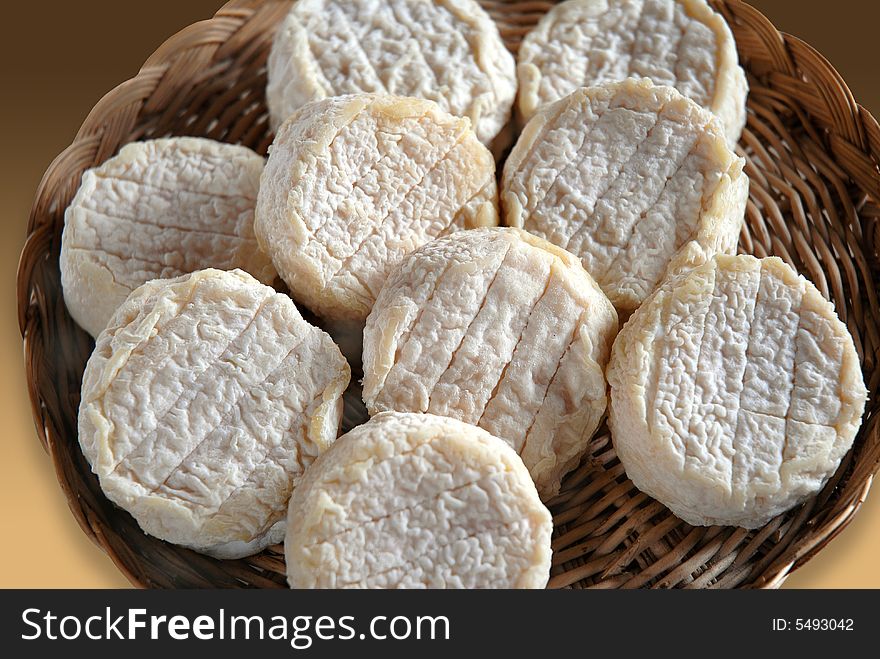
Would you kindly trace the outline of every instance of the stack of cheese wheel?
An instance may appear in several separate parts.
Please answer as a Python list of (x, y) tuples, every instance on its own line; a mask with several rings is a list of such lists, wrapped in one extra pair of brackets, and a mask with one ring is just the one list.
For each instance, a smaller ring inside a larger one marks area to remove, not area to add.
[[(835, 471), (857, 433), (867, 396), (851, 336), (816, 288), (779, 260), (734, 256), (749, 190), (743, 160), (732, 151), (745, 122), (747, 86), (729, 27), (703, 0), (569, 0), (554, 7), (524, 39), (515, 62), (486, 12), (472, 0), (297, 0), (278, 28), (268, 61), (267, 103), (275, 135), (267, 160), (243, 147), (188, 137), (137, 142), (86, 175), (65, 217), (60, 263), (65, 300), (72, 317), (97, 340), (83, 379), (78, 439), (103, 491), (150, 535), (220, 558), (245, 557), (284, 540), (289, 583), (294, 588), (359, 587), (541, 588), (550, 574), (552, 519), (545, 505), (584, 456), (607, 411), (618, 457), (635, 485), (690, 523), (758, 527), (814, 495)], [(338, 437), (352, 367), (363, 370), (363, 400), (372, 419)], [(495, 165), (519, 131), (501, 172)]]

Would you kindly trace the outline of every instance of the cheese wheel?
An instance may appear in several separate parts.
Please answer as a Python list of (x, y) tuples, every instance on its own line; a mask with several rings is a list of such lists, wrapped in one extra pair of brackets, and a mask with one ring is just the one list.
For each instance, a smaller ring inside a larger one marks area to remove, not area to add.
[(336, 439), (342, 414), (342, 395), (351, 377), (348, 365), (327, 334), (305, 322), (290, 299), (241, 271), (204, 270), (174, 279), (152, 281), (136, 289), (120, 307), (98, 339), (85, 370), (79, 414), (79, 442), (107, 498), (131, 514), (147, 534), (221, 558), (236, 558), (257, 552), (283, 538), (285, 512), (292, 488), (307, 466)]
[(61, 279), (66, 307), (75, 321), (95, 338), (106, 325), (115, 310), (135, 288), (152, 279), (169, 278), (211, 267), (224, 270), (242, 268), (264, 283), (271, 284), (277, 276), (269, 258), (258, 248), (253, 229), (254, 208), (264, 159), (246, 147), (187, 137), (152, 140), (125, 145), (117, 156), (84, 173), (79, 190), (65, 213), (60, 259)]
[(747, 80), (738, 60), (734, 38), (726, 22), (702, 0), (568, 0), (552, 8), (524, 39), (518, 52), (519, 108), (523, 118), (530, 119), (540, 107), (564, 97), (579, 88), (617, 81), (628, 77), (649, 78), (656, 84), (672, 86), (684, 95), (717, 115), (731, 144), (738, 141), (746, 120)]
[(506, 225), (523, 228), (577, 255), (624, 317), (637, 308), (662, 279), (671, 260), (690, 245), (697, 247), (709, 257), (719, 252), (732, 252), (737, 244), (748, 196), (748, 176), (743, 172), (744, 162), (727, 147), (718, 119), (670, 87), (654, 86), (649, 80), (630, 80), (581, 90), (540, 110), (528, 124), (506, 163), (502, 183), (502, 201)]
[(549, 578), (552, 524), (550, 513), (542, 504), (522, 462), (505, 442), (478, 428), (450, 419), (430, 415), (389, 413), (379, 415), (343, 436), (311, 466), (290, 501), (285, 549), (289, 585), (294, 588), (544, 588)]
[(667, 282), (638, 310), (618, 335), (607, 372), (611, 388), (610, 426), (617, 453), (632, 482), (692, 525), (733, 525), (756, 529), (821, 490), (852, 445), (860, 423), (867, 395), (851, 335), (816, 288), (779, 259), (721, 255)]
[(545, 499), (558, 493), (562, 476), (578, 464), (606, 409), (605, 367), (619, 321), (612, 305), (574, 256), (522, 231), (497, 228), (456, 233), (413, 252), (390, 277), (368, 319), (364, 335), (364, 400), (371, 414), (387, 410), (436, 413), (474, 424), (505, 440), (520, 454)]
[(433, 100), (453, 115), (470, 118), (477, 136), (488, 146), (509, 121), (517, 90), (515, 63), (490, 16), (473, 0), (297, 0), (277, 31), (268, 60), (267, 102), (273, 129), (277, 127), (295, 111), (311, 101), (358, 92), (383, 93)]
[(363, 322), (390, 269), (407, 253), (436, 237), (459, 229), (498, 224), (497, 193), (494, 158), (474, 135), (467, 120), (455, 118), (430, 101), (364, 94), (329, 99), (306, 106), (283, 125), (274, 141), (262, 180), (256, 210), (256, 235), (296, 299), (327, 321)]

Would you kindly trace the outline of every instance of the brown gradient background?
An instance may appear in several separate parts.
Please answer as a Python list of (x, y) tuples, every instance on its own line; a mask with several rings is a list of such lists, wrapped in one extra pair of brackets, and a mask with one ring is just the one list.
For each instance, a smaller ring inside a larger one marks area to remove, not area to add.
[[(105, 92), (136, 73), (141, 64), (164, 39), (194, 21), (210, 17), (222, 0), (158, 0), (138, 4), (116, 0), (80, 0), (76, 1), (10, 3), (4, 10), (4, 35), (0, 43), (0, 66), (2, 70), (0, 202), (0, 354), (5, 373), (0, 382), (0, 587), (126, 587), (128, 583), (107, 557), (86, 538), (69, 512), (49, 460), (36, 438), (26, 390), (15, 306), (14, 278), (30, 206), (40, 178), (52, 159), (69, 144), (89, 110)], [(880, 86), (872, 47), (880, 8), (862, 0), (838, 0), (834, 3), (798, 0), (752, 0), (781, 28), (811, 43), (839, 69), (862, 105), (880, 114)], [(847, 530), (816, 558), (789, 579), (786, 587), (880, 587), (880, 492), (874, 492)]]

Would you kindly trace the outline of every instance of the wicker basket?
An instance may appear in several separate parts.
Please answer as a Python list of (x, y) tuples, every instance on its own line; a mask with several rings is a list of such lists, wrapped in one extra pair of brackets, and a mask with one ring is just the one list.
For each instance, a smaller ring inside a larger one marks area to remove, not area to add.
[[(58, 259), (64, 209), (74, 195), (83, 170), (101, 163), (130, 141), (166, 135), (195, 135), (244, 144), (264, 153), (270, 141), (264, 102), (265, 64), (274, 28), (290, 6), (289, 0), (231, 0), (212, 19), (193, 24), (164, 43), (147, 61), (138, 75), (110, 92), (95, 106), (72, 143), (50, 166), (37, 190), (18, 273), (18, 305), (30, 397), (39, 437), (52, 458), (59, 482), (80, 525), (135, 585), (149, 587), (284, 587), (284, 562), (279, 546), (239, 561), (217, 561), (144, 535), (132, 518), (106, 501), (78, 448), (76, 422), (81, 376), (92, 347), (91, 339), (71, 321), (62, 300)], [(740, 249), (761, 256), (777, 254), (809, 278), (831, 299), (855, 338), (866, 382), (873, 392), (880, 381), (877, 282), (880, 246), (880, 126), (855, 100), (843, 80), (822, 56), (802, 41), (780, 33), (757, 10), (737, 0), (712, 2), (731, 24), (751, 85), (748, 124), (740, 143), (752, 189)], [(563, 491), (551, 504), (556, 524), (551, 587), (777, 587), (845, 527), (865, 499), (880, 461), (876, 397), (871, 398), (859, 438), (834, 477), (817, 497), (755, 532), (729, 527), (691, 527), (633, 487), (617, 459), (606, 430), (598, 434), (584, 463), (564, 482)], [(553, 2), (487, 0), (482, 3), (496, 19), (511, 50)]]

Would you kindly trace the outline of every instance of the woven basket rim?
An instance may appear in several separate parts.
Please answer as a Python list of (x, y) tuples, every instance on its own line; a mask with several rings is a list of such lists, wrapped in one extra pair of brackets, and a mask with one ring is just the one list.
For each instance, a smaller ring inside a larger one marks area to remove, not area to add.
[[(236, 52), (248, 50), (249, 21), (256, 12), (280, 14), (290, 4), (285, 0), (229, 0), (212, 17), (192, 24), (166, 39), (146, 61), (135, 76), (113, 88), (98, 101), (67, 148), (53, 160), (39, 184), (28, 220), (26, 241), (20, 257), (17, 275), (18, 322), (24, 348), (29, 394), (38, 438), (52, 459), (58, 481), (82, 530), (106, 553), (134, 586), (147, 586), (150, 582), (131, 568), (130, 560), (107, 540), (100, 521), (76, 503), (80, 495), (64, 480), (57, 441), (60, 433), (48, 414), (48, 407), (34, 375), (41, 365), (31, 348), (35, 336), (41, 339), (43, 328), (51, 327), (44, 292), (34, 274), (41, 258), (46, 260), (53, 234), (44, 219), (57, 210), (58, 199), (46, 200), (44, 192), (57, 172), (71, 166), (81, 172), (91, 162), (100, 162), (116, 152), (120, 135), (127, 134), (142, 116), (174, 105), (174, 82), (168, 72), (186, 70), (189, 57), (204, 50), (213, 49), (211, 61), (218, 67)], [(816, 107), (802, 108), (804, 114), (827, 131), (828, 150), (834, 157), (832, 165), (840, 169), (876, 206), (880, 200), (880, 127), (872, 115), (857, 102), (843, 78), (819, 52), (801, 40), (776, 29), (761, 12), (740, 0), (709, 0), (730, 22), (731, 18), (760, 35), (775, 77), (777, 70), (815, 87)], [(812, 529), (810, 535), (767, 565), (752, 585), (776, 589), (792, 571), (803, 565), (847, 526), (866, 498), (880, 465), (880, 451), (874, 451), (859, 466), (860, 487), (843, 510), (820, 526)], [(516, 3), (536, 12), (543, 12), (555, 3), (538, 0)], [(866, 411), (862, 432), (877, 432), (874, 417)], [(872, 284), (877, 287), (877, 264), (872, 262)], [(192, 64), (192, 75), (207, 75)], [(510, 5), (498, 0), (483, 5)], [(107, 114), (115, 118), (115, 123), (106, 123)]]

